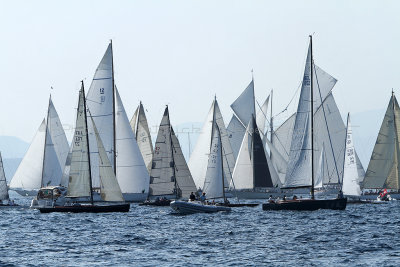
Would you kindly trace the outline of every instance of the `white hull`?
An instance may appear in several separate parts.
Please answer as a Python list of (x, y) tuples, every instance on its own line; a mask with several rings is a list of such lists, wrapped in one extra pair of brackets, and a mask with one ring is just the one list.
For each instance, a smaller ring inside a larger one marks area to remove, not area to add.
[[(378, 194), (365, 194), (358, 197), (362, 200), (377, 200), (377, 197), (380, 195)], [(392, 199), (400, 199), (400, 193), (389, 193), (391, 192), (387, 193), (390, 195)]]
[(170, 207), (175, 211), (181, 214), (185, 214), (204, 213), (212, 213), (222, 211), (231, 211), (230, 207), (219, 206), (213, 205), (203, 205), (202, 203), (198, 202), (173, 201), (170, 203)]

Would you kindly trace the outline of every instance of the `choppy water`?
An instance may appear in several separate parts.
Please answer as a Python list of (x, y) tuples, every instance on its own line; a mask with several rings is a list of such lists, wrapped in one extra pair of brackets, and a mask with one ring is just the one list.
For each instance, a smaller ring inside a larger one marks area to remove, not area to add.
[(37, 210), (21, 209), (0, 209), (0, 265), (43, 265), (66, 266), (88, 265), (175, 266), (201, 265), (224, 266), (394, 266), (400, 266), (400, 200), (386, 204), (378, 205), (349, 205), (345, 211), (322, 210), (311, 212), (271, 211), (262, 211), (261, 206), (254, 208), (234, 208), (231, 213), (197, 214), (185, 216), (173, 216), (170, 207), (143, 207), (133, 204), (128, 214), (40, 214)]

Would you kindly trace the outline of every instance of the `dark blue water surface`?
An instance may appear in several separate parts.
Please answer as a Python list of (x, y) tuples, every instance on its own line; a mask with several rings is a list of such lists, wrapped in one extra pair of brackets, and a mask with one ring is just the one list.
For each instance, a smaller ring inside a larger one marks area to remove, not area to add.
[[(132, 204), (130, 213), (98, 214), (68, 214), (63, 213), (41, 214), (37, 210), (21, 209), (0, 209), (0, 265), (19, 266), (23, 265), (70, 266), (84, 265), (123, 266), (186, 266), (190, 265), (199, 266), (331, 266), (400, 266), (400, 200), (384, 204), (349, 205), (345, 211), (321, 210), (312, 212), (262, 211), (261, 206), (253, 208), (233, 208), (231, 213), (199, 214), (184, 216), (172, 215), (172, 210), (168, 207), (144, 207)], [(28, 203), (28, 199), (22, 200), (17, 201)]]

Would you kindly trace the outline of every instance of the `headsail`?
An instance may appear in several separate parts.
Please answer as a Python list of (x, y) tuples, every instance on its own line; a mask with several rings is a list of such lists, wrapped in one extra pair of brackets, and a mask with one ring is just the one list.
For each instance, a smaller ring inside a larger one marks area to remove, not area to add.
[(258, 110), (256, 118), (256, 122), (261, 134), (265, 135), (265, 129), (267, 118), (267, 114), (269, 102), (270, 97), (269, 95), (263, 104), (260, 108), (261, 109), (256, 109)]
[(234, 156), (235, 159), (237, 159), (242, 141), (245, 134), (246, 128), (239, 120), (236, 116), (236, 115), (233, 114), (231, 119), (227, 127), (227, 131), (230, 143)]
[(396, 98), (393, 93), (392, 95), (375, 144), (364, 180), (364, 188), (382, 188), (399, 189), (399, 164), (400, 154), (399, 144), (400, 122), (400, 109)]
[(181, 148), (179, 141), (171, 125), (171, 134), (173, 150), (173, 154), (175, 166), (175, 171), (176, 179), (177, 183), (182, 195), (182, 198), (187, 198), (190, 196), (191, 192), (195, 192), (197, 189), (185, 159), (183, 154)]
[(146, 166), (150, 174), (151, 169), (153, 153), (153, 146), (149, 129), (148, 124), (142, 103), (141, 101), (140, 104), (130, 122), (133, 131), (134, 131), (138, 145)]
[(9, 198), (8, 190), (7, 185), (6, 177), (5, 175), (3, 162), (2, 157), (0, 152), (0, 200), (8, 200)]
[(325, 160), (326, 162), (325, 155), (324, 145), (321, 150), (319, 160), (317, 174), (316, 172), (316, 177), (314, 181), (314, 188), (322, 188), (323, 186), (323, 181), (325, 174)]
[(147, 193), (149, 188), (149, 174), (140, 151), (130, 124), (117, 88), (115, 88), (116, 110), (115, 124), (116, 130), (115, 136), (116, 150), (116, 176), (122, 193)]
[(345, 146), (345, 151), (343, 171), (343, 186), (342, 190), (344, 195), (349, 196), (360, 196), (361, 192), (359, 183), (359, 179), (355, 154), (355, 151), (353, 141), (351, 125), (350, 120), (350, 116), (348, 113), (347, 122), (347, 132)]

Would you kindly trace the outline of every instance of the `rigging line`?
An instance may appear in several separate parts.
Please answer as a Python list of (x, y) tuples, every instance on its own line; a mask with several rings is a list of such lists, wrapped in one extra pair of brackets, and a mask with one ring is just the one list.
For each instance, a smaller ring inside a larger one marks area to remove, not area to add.
[(317, 83), (318, 90), (322, 108), (323, 111), (326, 128), (328, 132), (329, 141), (333, 158), (336, 171), (338, 179), (338, 182), (340, 186), (340, 190), (342, 190), (342, 183), (340, 182), (340, 178), (336, 160), (332, 142), (328, 125), (326, 117), (325, 106), (324, 108), (322, 96), (321, 92), (318, 78), (316, 70), (313, 66), (315, 66), (315, 64), (313, 61), (312, 67), (314, 72)]
[(299, 85), (291, 99), (285, 108), (280, 112), (273, 116), (271, 117), (274, 118), (287, 111), (288, 108), (294, 99), (297, 94), (297, 93), (301, 87), (302, 83), (302, 80)]

